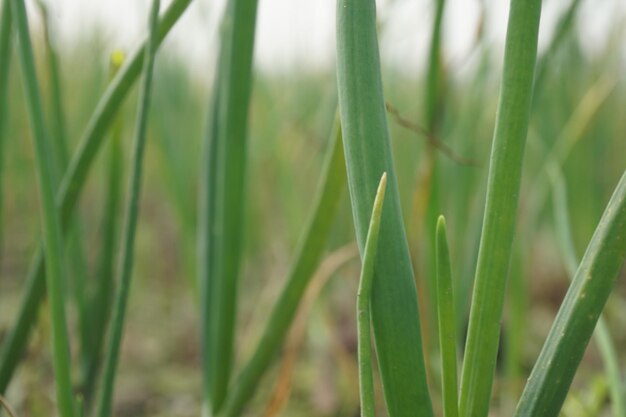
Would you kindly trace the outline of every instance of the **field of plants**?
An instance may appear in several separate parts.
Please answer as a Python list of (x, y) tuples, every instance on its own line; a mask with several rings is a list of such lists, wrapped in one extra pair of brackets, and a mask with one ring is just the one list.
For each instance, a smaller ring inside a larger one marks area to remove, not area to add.
[[(277, 71), (260, 70), (254, 61), (258, 0), (227, 0), (217, 33), (214, 66), (194, 73), (166, 41), (193, 0), (147, 1), (143, 42), (127, 52), (103, 41), (95, 30), (69, 50), (58, 43), (46, 0), (0, 0), (0, 415), (15, 417), (148, 416), (261, 417), (626, 417), (626, 14), (615, 13), (602, 41), (591, 48), (585, 38), (590, 25), (582, 0), (568, 0), (545, 36), (541, 0), (510, 0), (506, 38), (493, 40), (483, 17), (468, 37), (473, 41), (468, 55), (452, 59), (445, 48), (446, 0), (432, 0), (427, 52), (416, 72), (385, 62), (382, 38), (394, 22), (378, 20), (375, 0), (336, 0), (336, 60), (328, 69)], [(491, 2), (476, 1), (485, 18)], [(407, 0), (381, 2), (383, 8)], [(547, 42), (538, 49), (540, 32)]]

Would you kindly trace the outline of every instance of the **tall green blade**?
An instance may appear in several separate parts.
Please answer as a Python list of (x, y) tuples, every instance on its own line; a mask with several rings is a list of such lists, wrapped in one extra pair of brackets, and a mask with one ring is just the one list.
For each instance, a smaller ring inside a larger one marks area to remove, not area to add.
[(436, 265), (438, 318), (439, 328), (439, 340), (441, 356), (442, 382), (443, 403), (444, 417), (458, 417), (458, 389), (457, 366), (457, 335), (455, 305), (454, 299), (450, 258), (446, 232), (446, 224), (444, 216), (440, 216), (437, 223), (436, 236)]
[[(120, 222), (118, 220), (122, 198), (123, 147), (122, 140), (123, 124), (122, 119), (119, 114), (112, 125), (107, 168), (106, 201), (101, 229), (103, 230), (102, 247), (98, 261), (96, 289), (95, 293), (91, 295), (90, 316), (92, 323), (89, 335), (91, 340), (91, 349), (83, 367), (83, 376), (82, 389), (86, 408), (88, 411), (93, 402), (97, 380), (97, 376), (102, 364), (103, 343), (107, 326), (110, 320), (114, 288), (114, 268)], [(115, 75), (123, 63), (124, 55), (119, 51), (113, 53), (111, 57), (111, 76)]]
[(133, 266), (135, 237), (139, 213), (139, 206), (146, 138), (152, 86), (154, 62), (158, 47), (157, 34), (158, 14), (161, 0), (153, 0), (149, 18), (149, 38), (145, 53), (143, 69), (143, 80), (140, 91), (134, 139), (127, 198), (125, 212), (125, 224), (123, 232), (122, 249), (119, 274), (118, 287), (114, 304), (111, 332), (109, 338), (108, 348), (104, 364), (102, 386), (96, 414), (100, 417), (108, 417), (112, 415), (112, 402), (114, 383), (119, 357), (119, 353), (123, 334), (125, 315), (128, 302)]
[[(570, 217), (567, 202), (567, 193), (564, 175), (556, 162), (548, 165), (549, 176), (552, 182), (554, 216), (558, 239), (565, 263), (568, 276), (571, 280), (575, 276), (579, 261), (577, 257), (570, 225)], [(601, 316), (598, 321), (594, 335), (597, 346), (603, 361), (609, 386), (614, 417), (622, 417), (626, 415), (626, 399), (623, 394), (624, 388), (622, 381), (617, 350), (610, 333), (609, 328), (604, 316)]]
[[(132, 55), (109, 86), (100, 100), (88, 123), (80, 143), (68, 169), (65, 173), (60, 189), (57, 193), (56, 204), (60, 212), (62, 231), (67, 229), (79, 195), (86, 180), (88, 172), (101, 145), (108, 128), (140, 72), (145, 45), (144, 43)], [(19, 362), (25, 349), (30, 332), (35, 322), (39, 306), (45, 294), (45, 272), (43, 246), (43, 242), (37, 250), (30, 264), (27, 276), (25, 293), (15, 322), (0, 350), (0, 393), (4, 393)], [(160, 43), (189, 5), (192, 0), (174, 0), (165, 12), (159, 23), (158, 39)]]
[(619, 182), (594, 233), (558, 313), (522, 394), (515, 415), (519, 417), (528, 417), (532, 416), (553, 417), (558, 416), (577, 369), (602, 311), (626, 257), (626, 171)]
[(36, 154), (36, 161), (41, 205), (45, 253), (48, 260), (46, 264), (46, 273), (52, 328), (52, 343), (53, 363), (55, 375), (57, 406), (62, 417), (71, 417), (75, 415), (70, 366), (70, 349), (65, 312), (64, 295), (64, 275), (62, 262), (63, 256), (60, 221), (54, 200), (53, 166), (50, 144), (46, 135), (46, 130), (32, 47), (30, 39), (26, 10), (23, 0), (12, 0), (11, 9), (20, 45), (19, 52), (29, 117)]
[(374, 276), (374, 264), (378, 248), (378, 239), (387, 178), (386, 173), (383, 172), (375, 198), (365, 244), (360, 281), (357, 297), (356, 310), (358, 337), (358, 360), (361, 412), (361, 417), (375, 417), (375, 404), (371, 346), (371, 312), (370, 305), (372, 285)]
[(332, 137), (328, 147), (322, 175), (314, 200), (313, 211), (297, 248), (295, 257), (284, 287), (273, 308), (264, 331), (253, 355), (241, 372), (229, 394), (222, 414), (226, 417), (237, 417), (251, 398), (259, 384), (260, 380), (271, 364), (284, 340), (297, 311), (305, 291), (319, 263), (334, 222), (340, 199), (344, 191), (346, 180), (345, 164), (340, 126), (338, 122), (332, 132)]
[(2, 210), (4, 201), (2, 184), (4, 160), (4, 148), (6, 139), (5, 136), (8, 131), (7, 125), (8, 123), (8, 82), (12, 48), (11, 42), (13, 29), (10, 6), (11, 0), (3, 0), (0, 21), (0, 266), (2, 261), (3, 231), (4, 233)]
[(337, 71), (340, 109), (349, 186), (358, 245), (363, 254), (371, 208), (379, 178), (386, 171), (388, 176), (385, 210), (382, 216), (372, 295), (372, 318), (378, 361), (388, 410), (391, 417), (432, 416), (432, 407), (428, 392), (422, 348), (416, 290), (399, 201), (398, 189), (390, 145), (383, 96), (376, 29), (375, 2), (371, 0), (358, 1), (337, 0)]
[[(42, 17), (47, 59), (47, 72), (50, 89), (48, 101), (48, 107), (50, 116), (50, 135), (52, 146), (55, 183), (53, 187), (58, 188), (58, 183), (62, 174), (68, 166), (70, 153), (66, 137), (65, 120), (60, 69), (57, 49), (55, 45), (47, 7), (43, 0), (37, 0)], [(83, 251), (81, 223), (79, 217), (74, 217), (66, 241), (66, 250), (68, 285), (72, 290), (78, 314), (80, 350), (84, 361), (90, 349), (89, 324), (90, 320), (88, 316), (87, 303), (85, 292), (85, 280), (87, 276), (87, 268)]]
[(523, 156), (526, 139), (532, 94), (533, 80), (541, 6), (541, 0), (511, 0), (505, 50), (503, 74), (491, 155), (485, 211), (474, 286), (467, 341), (463, 363), (460, 402), (460, 413), (465, 417), (484, 417), (488, 414), (500, 332), (500, 325), (515, 226)]
[(205, 399), (214, 415), (219, 411), (225, 398), (230, 379), (232, 365), (238, 278), (240, 266), (246, 165), (247, 131), (248, 111), (252, 81), (252, 63), (256, 21), (257, 0), (229, 0), (223, 17), (221, 31), (222, 41), (212, 103), (210, 126), (206, 140), (206, 154), (203, 162), (204, 176), (201, 182), (201, 198), (199, 246), (199, 280), (201, 288), (203, 364), (205, 388)]

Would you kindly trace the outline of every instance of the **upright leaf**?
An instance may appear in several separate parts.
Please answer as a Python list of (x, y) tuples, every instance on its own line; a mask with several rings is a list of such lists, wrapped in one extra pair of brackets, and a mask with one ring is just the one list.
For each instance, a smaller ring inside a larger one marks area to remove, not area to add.
[(120, 348), (123, 334), (125, 315), (129, 296), (134, 257), (134, 248), (136, 231), (139, 214), (139, 206), (146, 138), (147, 134), (147, 124), (151, 97), (154, 63), (158, 45), (157, 35), (160, 0), (153, 0), (148, 22), (149, 32), (149, 38), (145, 53), (143, 68), (143, 78), (140, 90), (136, 124), (135, 129), (127, 199), (125, 211), (125, 224), (123, 232), (122, 248), (117, 291), (113, 309), (113, 316), (108, 348), (104, 365), (102, 387), (98, 404), (97, 413), (98, 417), (109, 417), (112, 413), (112, 401), (115, 377), (118, 364)]
[(205, 171), (201, 183), (201, 205), (199, 225), (199, 265), (198, 269), (201, 292), (203, 365), (205, 389), (205, 399), (215, 415), (222, 406), (230, 380), (232, 365), (238, 279), (242, 244), (242, 227), (244, 210), (248, 111), (252, 81), (252, 63), (256, 21), (257, 0), (228, 0), (221, 28), (221, 46), (212, 102), (210, 126), (206, 139), (203, 167)]
[(377, 355), (388, 412), (393, 417), (432, 416), (432, 408), (427, 386), (420, 331), (417, 295), (399, 201), (398, 188), (391, 151), (383, 96), (376, 28), (375, 0), (352, 1), (348, 0), (337, 0), (337, 71), (340, 109), (349, 186), (358, 245), (363, 255), (371, 208), (379, 179), (383, 172), (387, 172), (388, 180), (385, 208), (381, 221), (378, 255), (374, 266), (375, 274), (372, 292), (372, 319)]
[(500, 322), (511, 255), (511, 250), (515, 227), (523, 157), (530, 111), (541, 6), (541, 0), (511, 0), (505, 49), (503, 75), (492, 147), (484, 218), (473, 292), (467, 341), (463, 363), (460, 402), (460, 414), (466, 417), (486, 417), (488, 413), (500, 331)]
[[(104, 93), (89, 121), (75, 153), (63, 177), (60, 188), (56, 195), (56, 207), (60, 212), (62, 231), (67, 230), (77, 201), (95, 157), (101, 145), (109, 126), (138, 76), (141, 70), (145, 47), (145, 41), (131, 56)], [(14, 325), (7, 336), (0, 351), (0, 393), (4, 393), (21, 358), (26, 346), (30, 332), (35, 322), (38, 310), (46, 291), (43, 244), (41, 242), (30, 264), (27, 275), (25, 293)], [(192, 0), (174, 0), (167, 9), (159, 22), (158, 39), (159, 45), (189, 5)]]
[(45, 254), (48, 260), (46, 264), (46, 275), (49, 292), (50, 315), (52, 326), (52, 348), (58, 410), (62, 417), (73, 417), (75, 413), (71, 379), (69, 339), (65, 314), (63, 256), (60, 219), (54, 200), (53, 166), (50, 143), (47, 136), (41, 99), (30, 36), (25, 5), (23, 0), (13, 0), (11, 6), (12, 13), (20, 45), (19, 53), (28, 109), (28, 114), (34, 142), (42, 216)]
[(315, 195), (313, 209), (296, 251), (295, 257), (284, 287), (271, 312), (265, 329), (251, 359), (247, 362), (228, 395), (223, 412), (224, 417), (237, 417), (251, 398), (262, 377), (270, 365), (285, 338), (306, 289), (318, 265), (335, 219), (340, 199), (345, 189), (346, 177), (341, 128), (337, 122), (333, 129), (325, 160), (322, 176)]
[(356, 310), (358, 337), (358, 359), (361, 413), (361, 417), (375, 417), (375, 405), (370, 332), (371, 323), (370, 314), (370, 303), (372, 284), (374, 276), (374, 264), (378, 248), (378, 238), (387, 178), (383, 172), (378, 188), (374, 202), (363, 255), (361, 275), (357, 298), (357, 306)]
[(626, 257), (626, 171), (619, 182), (606, 208), (573, 279), (522, 394), (515, 415), (519, 417), (529, 417), (533, 416), (552, 417), (558, 416), (577, 369), (602, 311)]

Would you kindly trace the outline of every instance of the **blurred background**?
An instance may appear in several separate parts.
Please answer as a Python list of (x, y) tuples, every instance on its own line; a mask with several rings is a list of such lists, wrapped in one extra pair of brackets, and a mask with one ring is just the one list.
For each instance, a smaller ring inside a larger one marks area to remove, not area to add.
[[(554, 204), (552, 183), (545, 168), (550, 156), (558, 155), (575, 252), (580, 259), (613, 189), (626, 166), (626, 2), (619, 0), (544, 0), (540, 33), (539, 72), (527, 145), (514, 258), (512, 262), (494, 401), (494, 416), (509, 416), (569, 284), (564, 239), (558, 222), (566, 218), (562, 205)], [(397, 173), (422, 310), (422, 324), (431, 389), (437, 397), (439, 381), (434, 307), (431, 298), (429, 201), (437, 200), (437, 208), (447, 217), (460, 327), (466, 322), (483, 208), (486, 175), (498, 94), (509, 3), (480, 0), (447, 0), (444, 18), (437, 130), (425, 135), (425, 79), (435, 2), (422, 0), (377, 1), (383, 77)], [(218, 48), (223, 0), (195, 0), (169, 35), (157, 58), (132, 292), (116, 392), (116, 416), (197, 416), (202, 402), (196, 272), (197, 179)], [(310, 211), (336, 109), (334, 25), (334, 1), (260, 0), (255, 51), (255, 77), (250, 112), (244, 266), (240, 282), (237, 340), (237, 367), (251, 355), (275, 298), (280, 291)], [(286, 345), (255, 398), (248, 416), (358, 416), (358, 398), (354, 307), (359, 269), (347, 191), (324, 258)], [(111, 76), (111, 53), (133, 51), (146, 34), (148, 0), (46, 0), (47, 20), (35, 1), (27, 1), (44, 100), (53, 96), (46, 33), (58, 58), (65, 136), (73, 149)], [(41, 235), (34, 157), (16, 54), (10, 70), (8, 128), (2, 140), (2, 240), (0, 264), (0, 340), (12, 323), (20, 303), (27, 267)], [(48, 416), (54, 397), (47, 316), (42, 312), (26, 358), (6, 396), (22, 416)], [(95, 276), (102, 248), (108, 160), (108, 144), (92, 169), (79, 206), (80, 235), (84, 242), (84, 259), (71, 267)], [(575, 417), (610, 415), (607, 380), (597, 347), (591, 343), (562, 414)], [(618, 357), (623, 381), (626, 368), (626, 280), (623, 272), (605, 312)], [(122, 136), (124, 191), (136, 104), (136, 90), (126, 102), (117, 122)], [(559, 23), (573, 3), (580, 3), (571, 26), (556, 42)], [(450, 151), (430, 150), (427, 139), (433, 137)], [(69, 304), (71, 329), (76, 330), (76, 310)]]

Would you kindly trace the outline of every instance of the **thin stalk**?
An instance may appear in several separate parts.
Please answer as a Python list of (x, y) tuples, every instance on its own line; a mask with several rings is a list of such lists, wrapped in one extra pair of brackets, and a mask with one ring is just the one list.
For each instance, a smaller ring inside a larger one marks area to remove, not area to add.
[(292, 323), (305, 291), (319, 263), (338, 210), (339, 202), (346, 184), (346, 175), (340, 124), (337, 122), (332, 132), (331, 140), (328, 146), (322, 176), (315, 195), (312, 213), (296, 250), (296, 254), (284, 287), (273, 308), (264, 331), (251, 359), (247, 362), (228, 395), (223, 412), (223, 417), (238, 417), (253, 395), (262, 377), (274, 359), (282, 344)]
[(153, 0), (148, 22), (149, 32), (149, 38), (145, 53), (143, 73), (143, 80), (140, 91), (129, 181), (125, 213), (125, 225), (123, 231), (122, 249), (118, 283), (119, 286), (114, 303), (112, 323), (107, 354), (105, 358), (101, 391), (96, 414), (101, 417), (109, 417), (112, 413), (112, 401), (115, 377), (119, 358), (119, 354), (123, 333), (124, 323), (130, 288), (134, 256), (134, 246), (138, 217), (144, 155), (153, 76), (154, 63), (158, 45), (157, 35), (160, 0)]
[(233, 350), (236, 319), (237, 292), (242, 243), (245, 188), (248, 113), (252, 83), (252, 62), (255, 36), (257, 0), (229, 0), (222, 21), (222, 39), (212, 103), (210, 126), (206, 139), (203, 165), (204, 179), (201, 183), (201, 208), (199, 212), (199, 280), (201, 291), (202, 341), (205, 406), (210, 406), (212, 414), (216, 415), (224, 403), (232, 372)]
[(386, 173), (382, 174), (374, 202), (364, 250), (361, 273), (356, 305), (358, 340), (358, 358), (361, 413), (361, 417), (375, 417), (375, 404), (373, 374), (372, 368), (370, 306), (371, 292), (374, 275), (374, 264), (378, 248), (378, 239), (387, 178)]
[(70, 366), (70, 349), (65, 312), (63, 280), (64, 275), (62, 262), (63, 256), (61, 229), (58, 213), (54, 200), (53, 167), (50, 150), (50, 144), (47, 137), (38, 83), (25, 6), (23, 0), (13, 0), (11, 7), (14, 21), (20, 45), (19, 52), (29, 117), (36, 154), (36, 161), (41, 205), (45, 253), (48, 260), (46, 264), (46, 273), (52, 329), (52, 342), (53, 364), (55, 375), (57, 406), (62, 417), (73, 417), (75, 413)]
[[(86, 407), (89, 409), (96, 391), (97, 376), (102, 364), (102, 351), (105, 334), (110, 319), (114, 289), (114, 267), (119, 229), (119, 224), (118, 220), (122, 195), (123, 152), (122, 139), (123, 125), (122, 118), (119, 114), (113, 123), (109, 148), (107, 171), (107, 185), (105, 201), (104, 217), (102, 227), (103, 232), (102, 245), (98, 267), (96, 289), (95, 293), (89, 297), (92, 305), (90, 313), (92, 324), (90, 335), (92, 342), (88, 358), (84, 364), (83, 375), (83, 392)], [(111, 62), (111, 75), (113, 78), (122, 65), (124, 58), (120, 52), (112, 53)]]
[[(36, 0), (42, 16), (46, 51), (48, 60), (47, 64), (50, 93), (49, 108), (52, 144), (54, 168), (54, 187), (58, 189), (61, 174), (65, 171), (68, 165), (70, 154), (66, 136), (65, 121), (61, 79), (58, 56), (57, 51), (52, 39), (52, 31), (50, 27), (48, 10), (43, 0)], [(90, 320), (88, 316), (87, 303), (85, 292), (85, 281), (87, 274), (82, 241), (82, 230), (79, 217), (74, 217), (67, 238), (67, 261), (71, 270), (69, 283), (71, 287), (78, 314), (80, 346), (83, 359), (87, 356), (90, 349), (89, 324)]]
[(8, 130), (8, 82), (12, 48), (12, 22), (10, 6), (10, 0), (3, 0), (0, 21), (0, 266), (2, 261), (3, 231), (4, 233), (3, 222), (3, 182), (4, 148), (6, 139), (5, 135)]
[[(567, 203), (567, 194), (565, 180), (562, 172), (557, 164), (551, 164), (548, 171), (552, 184), (554, 216), (557, 234), (569, 278), (574, 277), (579, 263), (577, 257), (570, 225), (570, 218)], [(602, 314), (599, 318), (593, 335), (603, 361), (608, 382), (612, 408), (614, 417), (626, 417), (626, 406), (623, 394), (623, 385), (621, 379), (617, 350), (610, 333), (605, 317)]]
[[(428, 311), (428, 320), (424, 330), (426, 344), (428, 344), (428, 334), (437, 334), (437, 315), (436, 278), (435, 241), (437, 218), (440, 212), (441, 197), (439, 184), (442, 172), (438, 162), (438, 148), (433, 142), (429, 141), (424, 153), (423, 162), (420, 166), (418, 177), (413, 195), (413, 206), (416, 212), (412, 216), (418, 223), (408, 235), (413, 235), (412, 240), (416, 248), (423, 247), (422, 268), (423, 279), (426, 284)], [(444, 69), (442, 65), (441, 46), (443, 19), (446, 0), (435, 0), (435, 8), (424, 88), (425, 130), (428, 136), (438, 139), (441, 128), (443, 112)], [(436, 342), (432, 336), (430, 345), (434, 346)], [(418, 239), (423, 239), (427, 244), (421, 243)], [(448, 148), (444, 143), (441, 148)]]
[(582, 2), (581, 0), (571, 0), (570, 3), (564, 13), (562, 14), (557, 22), (554, 33), (548, 46), (537, 62), (535, 85), (536, 91), (542, 91), (542, 85), (551, 62), (563, 42), (575, 26), (575, 19)]
[(441, 357), (443, 403), (443, 417), (458, 417), (458, 388), (457, 365), (457, 337), (456, 318), (450, 257), (446, 233), (446, 224), (444, 216), (440, 216), (437, 223), (436, 236), (436, 267), (439, 338)]
[(378, 254), (375, 264), (375, 276), (372, 292), (372, 318), (379, 368), (388, 411), (391, 417), (432, 416), (432, 406), (428, 391), (420, 330), (418, 302), (414, 278), (400, 206), (398, 188), (390, 144), (383, 94), (376, 28), (376, 13), (374, 0), (361, 1), (337, 0), (337, 69), (339, 100), (348, 178), (356, 235), (361, 254), (364, 250), (371, 207), (382, 172), (387, 172), (388, 182), (385, 205), (386, 209), (382, 214)]
[(475, 278), (467, 341), (463, 363), (460, 402), (460, 414), (466, 417), (484, 417), (488, 415), (500, 333), (500, 324), (511, 255), (511, 250), (515, 227), (523, 156), (531, 106), (533, 81), (541, 7), (541, 0), (511, 0), (511, 4), (505, 48), (503, 75), (491, 156), (484, 219)]
[[(131, 56), (104, 93), (89, 121), (81, 140), (66, 172), (56, 195), (56, 206), (60, 212), (62, 231), (67, 230), (77, 201), (95, 157), (101, 145), (109, 126), (117, 113), (132, 86), (139, 75), (145, 46), (145, 41)], [(39, 307), (46, 292), (43, 241), (36, 251), (29, 268), (26, 281), (26, 290), (14, 325), (7, 335), (0, 351), (0, 394), (5, 392), (15, 370), (20, 361), (36, 318)], [(192, 0), (174, 0), (165, 12), (159, 23), (158, 41), (161, 42), (189, 5)]]
[(519, 417), (529, 417), (533, 416), (554, 417), (558, 415), (594, 329), (613, 287), (626, 256), (626, 171), (619, 182), (594, 233), (558, 313), (522, 394), (515, 415)]

